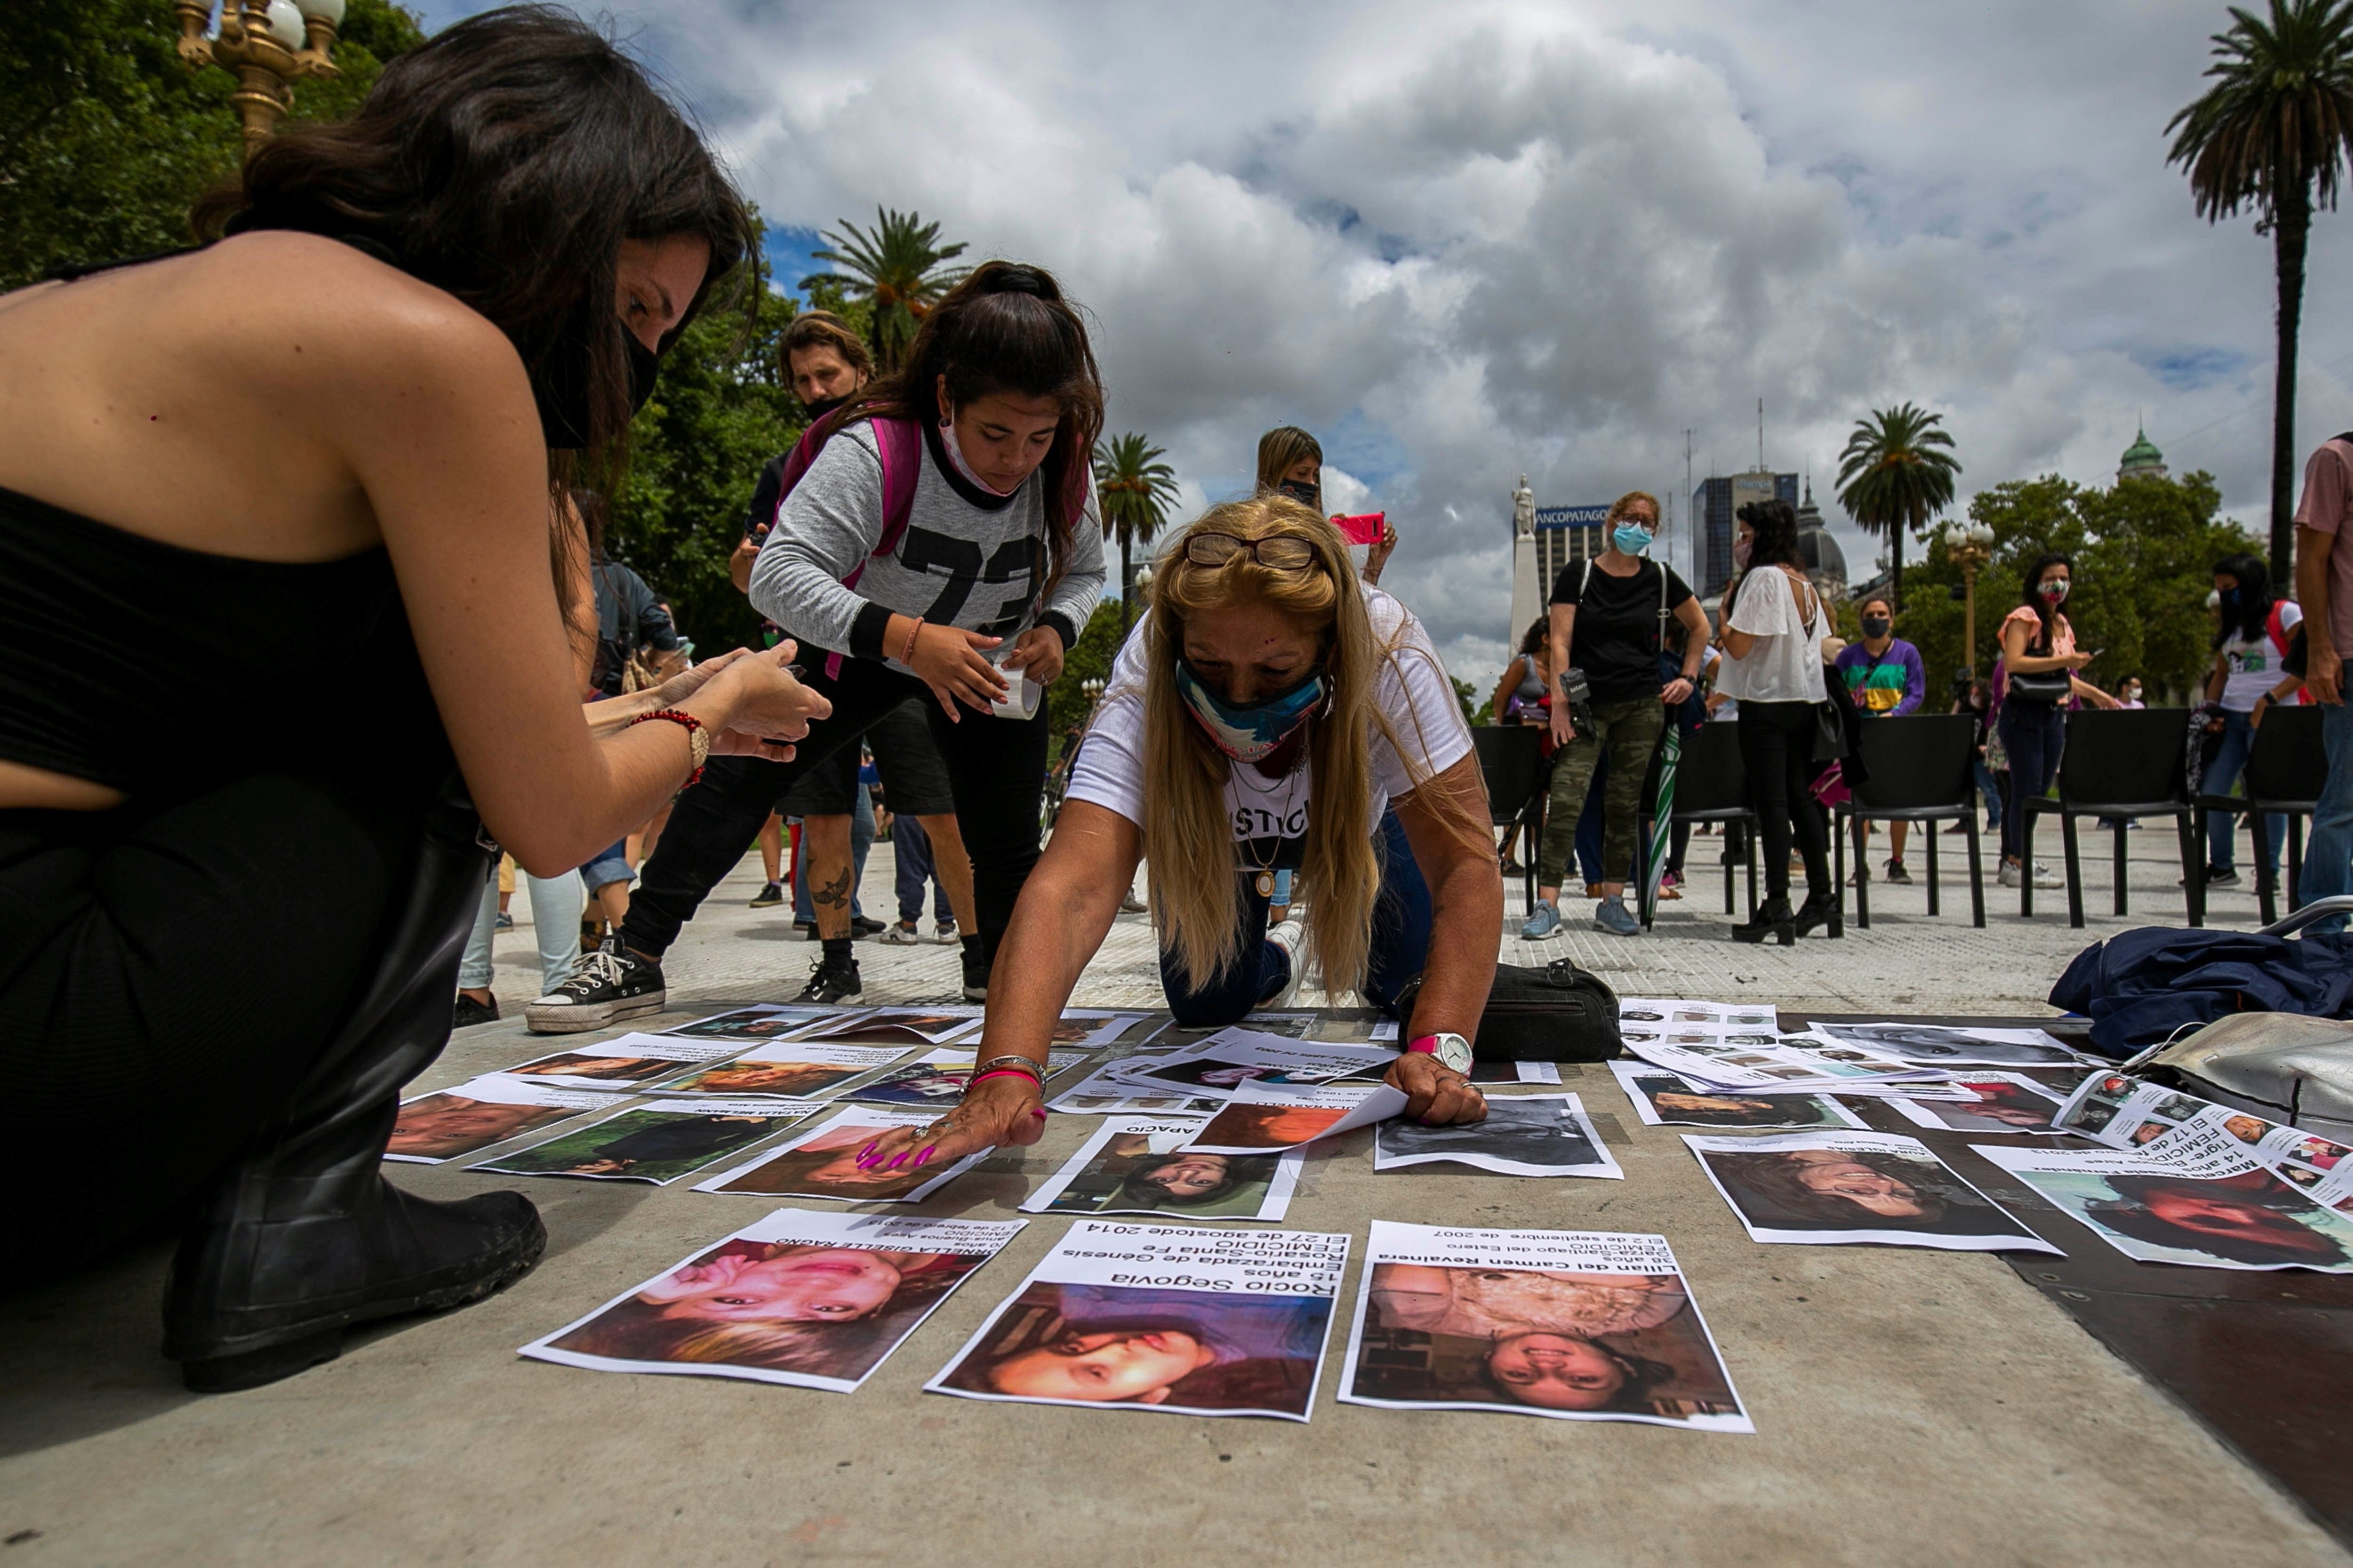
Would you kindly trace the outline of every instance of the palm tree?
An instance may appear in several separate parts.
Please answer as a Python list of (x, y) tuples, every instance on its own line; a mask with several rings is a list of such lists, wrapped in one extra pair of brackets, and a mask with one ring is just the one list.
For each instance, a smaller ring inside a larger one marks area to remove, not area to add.
[(1167, 520), (1167, 508), (1179, 499), (1172, 468), (1160, 460), (1165, 449), (1149, 444), (1144, 434), (1129, 433), (1115, 437), (1099, 449), (1093, 470), (1099, 507), (1106, 536), (1116, 534), (1121, 554), (1122, 629), (1124, 637), (1130, 625), (1133, 577), (1132, 547), (1149, 542)]
[[(940, 244), (938, 222), (923, 223), (918, 215), (878, 208), (878, 220), (871, 233), (844, 219), (839, 226), (845, 233), (822, 232), (829, 248), (813, 251), (811, 257), (848, 270), (840, 284), (850, 297), (866, 299), (871, 306), (871, 343), (879, 369), (885, 372), (896, 369), (923, 314), (970, 269), (940, 266), (965, 251), (965, 243)], [(804, 290), (816, 279), (804, 279)]]
[(1841, 456), (1839, 499), (1848, 512), (1866, 531), (1887, 537), (1891, 549), (1890, 596), (1901, 605), (1902, 538), (1906, 531), (1921, 536), (1927, 522), (1951, 503), (1959, 464), (1947, 451), (1954, 440), (1941, 426), (1942, 418), (1908, 402), (1895, 408), (1875, 411), (1868, 419), (1859, 419)]
[(2212, 223), (2251, 205), (2257, 214), (2257, 228), (2274, 239), (2276, 337), (2270, 565), (2277, 582), (2291, 571), (2296, 359), (2309, 224), (2315, 208), (2335, 209), (2341, 159), (2353, 145), (2353, 0), (2269, 0), (2267, 20), (2231, 6), (2232, 27), (2211, 37), (2214, 59), (2205, 74), (2216, 83), (2166, 126), (2178, 134), (2167, 160), (2186, 167), (2197, 212)]

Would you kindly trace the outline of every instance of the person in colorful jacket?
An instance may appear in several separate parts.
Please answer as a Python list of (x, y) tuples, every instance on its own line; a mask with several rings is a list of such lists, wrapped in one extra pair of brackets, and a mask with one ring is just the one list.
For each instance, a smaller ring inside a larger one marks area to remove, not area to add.
[[(1893, 635), (1894, 605), (1887, 597), (1873, 595), (1858, 606), (1863, 637), (1840, 652), (1834, 664), (1859, 713), (1865, 719), (1904, 716), (1917, 710), (1925, 696), (1926, 681), (1922, 658), (1915, 646)], [(1899, 819), (1891, 825), (1891, 857), (1885, 867), (1886, 879), (1896, 884), (1911, 882), (1903, 859), (1909, 824)]]

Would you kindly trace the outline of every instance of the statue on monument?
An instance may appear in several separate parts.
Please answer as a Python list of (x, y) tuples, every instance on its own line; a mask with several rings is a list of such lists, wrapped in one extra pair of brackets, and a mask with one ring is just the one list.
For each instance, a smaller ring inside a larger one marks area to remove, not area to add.
[(1514, 493), (1514, 521), (1515, 537), (1532, 537), (1535, 518), (1535, 502), (1525, 475), (1522, 474)]

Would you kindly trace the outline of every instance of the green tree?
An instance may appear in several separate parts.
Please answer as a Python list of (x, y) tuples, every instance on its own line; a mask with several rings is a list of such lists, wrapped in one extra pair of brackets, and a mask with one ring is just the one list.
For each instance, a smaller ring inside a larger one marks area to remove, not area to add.
[(1954, 440), (1941, 426), (1941, 416), (1930, 414), (1907, 402), (1895, 408), (1875, 411), (1869, 418), (1858, 420), (1841, 454), (1839, 499), (1848, 512), (1866, 531), (1886, 537), (1890, 545), (1890, 593), (1900, 606), (1903, 601), (1903, 538), (1906, 531), (1921, 537), (1927, 522), (1953, 502), (1954, 480), (1961, 467), (1948, 452)]
[(2286, 582), (2292, 570), (2295, 377), (2308, 235), (2313, 212), (2336, 207), (2342, 160), (2353, 144), (2353, 0), (2269, 0), (2267, 18), (2233, 5), (2232, 27), (2211, 37), (2213, 62), (2205, 73), (2215, 84), (2167, 123), (2176, 137), (2167, 163), (2185, 166), (2197, 213), (2213, 224), (2248, 205), (2256, 211), (2258, 233), (2269, 232), (2274, 247), (2276, 340), (2269, 563), (2275, 581)]
[(1105, 536), (1117, 538), (1120, 552), (1120, 620), (1123, 635), (1131, 623), (1134, 580), (1132, 546), (1149, 543), (1166, 521), (1168, 509), (1179, 497), (1172, 468), (1160, 460), (1165, 449), (1149, 445), (1145, 435), (1130, 433), (1116, 437), (1097, 449), (1093, 475)]
[(1089, 680), (1110, 681), (1113, 666), (1126, 636), (1118, 607), (1106, 599), (1100, 601), (1077, 641), (1068, 652), (1061, 675), (1049, 689), (1048, 701), (1050, 729), (1058, 748), (1069, 732), (1087, 720), (1092, 703), (1084, 689)]
[[(810, 256), (847, 269), (847, 276), (836, 275), (835, 283), (849, 297), (867, 304), (871, 311), (869, 331), (878, 367), (886, 373), (897, 367), (923, 314), (970, 269), (940, 265), (964, 253), (965, 243), (940, 244), (938, 222), (923, 223), (917, 213), (877, 208), (877, 223), (871, 233), (844, 219), (839, 226), (843, 232), (821, 231), (829, 247)], [(802, 282), (805, 289), (828, 279), (818, 275)]]
[[(177, 26), (168, 0), (85, 0), (80, 5), (32, 6), (12, 20), (9, 49), (0, 52), (0, 290), (20, 287), (60, 268), (147, 254), (190, 244), (187, 212), (198, 194), (238, 169), (242, 144), (229, 74), (216, 68), (192, 73), (174, 52)], [(295, 89), (295, 118), (337, 119), (349, 113), (377, 79), (384, 61), (420, 43), (425, 36), (416, 16), (386, 0), (352, 0), (332, 55), (343, 75), (332, 80), (303, 80)]]

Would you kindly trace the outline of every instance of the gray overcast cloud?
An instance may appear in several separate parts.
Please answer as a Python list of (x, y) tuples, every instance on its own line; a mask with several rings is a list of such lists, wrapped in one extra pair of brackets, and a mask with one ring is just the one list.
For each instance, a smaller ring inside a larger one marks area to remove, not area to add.
[[(1389, 580), (1427, 620), (1459, 675), (1491, 681), (1508, 633), (1507, 492), (1523, 470), (1545, 503), (1606, 500), (1632, 486), (1683, 493), (1685, 427), (1702, 476), (1755, 461), (1755, 399), (1766, 398), (1767, 461), (1812, 471), (1826, 514), (1835, 455), (1858, 414), (1907, 397), (1946, 413), (1970, 489), (2048, 471), (2105, 481), (2141, 414), (2173, 468), (2213, 470), (2234, 515), (2260, 527), (2267, 500), (2272, 291), (2269, 246), (2246, 220), (2209, 227), (2164, 160), (2166, 119), (2196, 93), (2222, 6), (2156, 0), (1918, 5), (1594, 0), (1558, 4), (846, 7), (735, 2), (617, 6), (615, 26), (695, 109), (774, 226), (807, 229), (912, 206), (987, 254), (1045, 264), (1097, 317), (1113, 430), (1140, 429), (1168, 448), (1192, 504), (1246, 487), (1260, 431), (1290, 421), (1318, 431), (1336, 468), (1334, 502), (1386, 507), (1405, 534)], [(2302, 441), (2352, 425), (2353, 329), (2330, 308), (2353, 270), (2353, 226), (2326, 214), (2316, 224), (2304, 340)], [(426, 5), (436, 24), (475, 6)], [(1852, 561), (1873, 552), (1845, 530)]]

